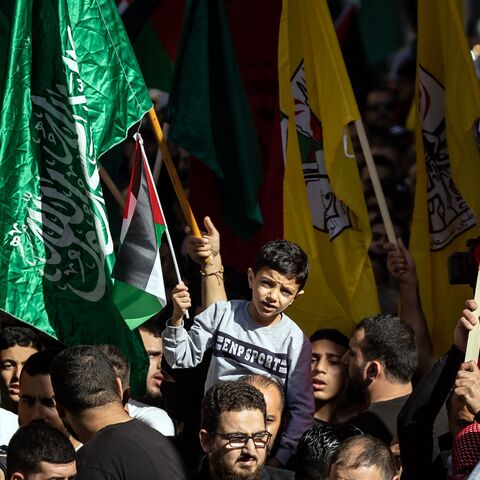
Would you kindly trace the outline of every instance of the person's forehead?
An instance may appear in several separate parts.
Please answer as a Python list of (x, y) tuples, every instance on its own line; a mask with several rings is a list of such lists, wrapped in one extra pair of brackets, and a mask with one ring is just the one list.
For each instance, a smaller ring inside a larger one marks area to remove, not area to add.
[(140, 334), (146, 350), (150, 350), (161, 351), (163, 350), (162, 345), (163, 347), (161, 336), (155, 336), (152, 332), (145, 330), (140, 329)]
[(365, 337), (365, 333), (363, 329), (364, 328), (362, 328), (355, 330), (355, 331), (351, 338), (349, 344), (351, 349), (352, 348), (360, 348), (360, 345)]
[(38, 350), (32, 346), (25, 346), (15, 345), (8, 348), (0, 350), (0, 359), (3, 360), (7, 359), (18, 360), (25, 360), (29, 358), (33, 354), (37, 352)]
[(375, 466), (361, 466), (357, 468), (352, 468), (340, 466), (336, 465), (336, 480), (383, 480), (380, 470)]
[(258, 278), (263, 277), (267, 277), (272, 279), (283, 286), (287, 286), (293, 288), (298, 288), (298, 284), (296, 281), (295, 277), (289, 277), (269, 267), (263, 267), (257, 272), (256, 277)]
[(34, 396), (49, 397), (54, 396), (54, 393), (51, 381), (50, 375), (46, 374), (41, 374), (30, 376), (27, 372), (23, 371), (20, 380), (20, 393)]
[(376, 103), (374, 102), (383, 101), (390, 101), (394, 98), (393, 97), (392, 93), (387, 91), (381, 90), (375, 90), (371, 92), (370, 92), (367, 97), (367, 104)]
[(260, 431), (265, 429), (265, 420), (262, 412), (258, 409), (244, 409), (246, 410), (234, 411), (225, 411), (220, 414), (218, 422), (218, 431), (222, 433), (240, 432), (250, 434)]
[(70, 463), (62, 464), (58, 464), (50, 463), (42, 460), (39, 464), (39, 468), (40, 472), (47, 477), (68, 477), (72, 476), (76, 474), (76, 466), (75, 461)]
[(346, 348), (336, 343), (326, 339), (317, 340), (312, 343), (312, 353), (320, 355), (331, 355), (342, 356), (345, 352)]
[(282, 399), (281, 394), (276, 386), (272, 385), (266, 386), (254, 384), (254, 385), (264, 396), (267, 409), (267, 412), (271, 412), (272, 410), (276, 410), (281, 412), (282, 408)]

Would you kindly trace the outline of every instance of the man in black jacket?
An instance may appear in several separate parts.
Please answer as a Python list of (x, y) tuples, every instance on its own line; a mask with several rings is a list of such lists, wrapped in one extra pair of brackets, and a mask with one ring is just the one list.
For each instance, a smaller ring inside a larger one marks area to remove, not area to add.
[(167, 438), (155, 430), (141, 422), (130, 417), (125, 411), (122, 404), (123, 390), (120, 379), (116, 377), (112, 366), (107, 356), (96, 347), (90, 346), (77, 346), (65, 350), (56, 357), (51, 370), (51, 378), (60, 415), (66, 426), (85, 445), (78, 451), (77, 458), (78, 480), (124, 480), (138, 478), (162, 480), (182, 480), (186, 478), (180, 458)]

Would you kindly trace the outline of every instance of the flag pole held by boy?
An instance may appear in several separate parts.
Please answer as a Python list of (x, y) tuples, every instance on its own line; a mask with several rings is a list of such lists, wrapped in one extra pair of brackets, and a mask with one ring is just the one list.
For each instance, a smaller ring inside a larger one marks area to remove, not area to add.
[(137, 132), (134, 136), (136, 143), (135, 157), (123, 220), (120, 241), (121, 243), (112, 275), (115, 280), (113, 295), (115, 302), (127, 324), (133, 330), (161, 310), (166, 305), (166, 298), (160, 254), (160, 248), (163, 234), (165, 233), (172, 257), (178, 281), (182, 281), (169, 233), (145, 151), (141, 135)]

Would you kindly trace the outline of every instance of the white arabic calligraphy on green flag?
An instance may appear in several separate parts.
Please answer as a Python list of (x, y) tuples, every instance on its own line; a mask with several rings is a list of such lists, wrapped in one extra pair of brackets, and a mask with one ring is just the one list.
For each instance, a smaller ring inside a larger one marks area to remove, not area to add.
[(127, 129), (140, 119), (152, 105), (114, 3), (107, 0), (1, 0), (0, 10), (0, 190), (0, 308), (69, 345), (109, 343), (119, 346), (129, 358), (135, 371), (133, 381), (140, 382), (145, 356), (138, 336), (130, 332), (112, 301), (111, 269), (114, 262), (113, 245), (109, 230), (97, 166), (98, 157), (125, 137)]

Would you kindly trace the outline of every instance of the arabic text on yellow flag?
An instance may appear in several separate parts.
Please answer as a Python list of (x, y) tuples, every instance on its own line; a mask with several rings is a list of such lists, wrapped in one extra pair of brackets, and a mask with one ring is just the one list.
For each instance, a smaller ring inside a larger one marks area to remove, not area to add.
[(308, 334), (318, 328), (335, 327), (349, 334), (358, 320), (379, 311), (377, 294), (372, 269), (367, 253), (371, 235), (367, 212), (355, 158), (346, 151), (347, 143), (344, 139), (347, 123), (360, 118), (326, 2), (322, 0), (284, 0), (280, 28), (279, 51), (279, 68), (281, 121), (285, 166), (284, 193), (284, 237), (299, 244), (308, 254), (311, 270), (304, 294), (290, 308), (288, 312)]
[(454, 0), (418, 0), (418, 13), (417, 94), (417, 173), (415, 205), (410, 246), (417, 264), (422, 304), (426, 315), (432, 337), (435, 352), (439, 354), (447, 350), (452, 341), (454, 327), (464, 307), (465, 299), (473, 297), (470, 286), (449, 286), (447, 260), (453, 251), (466, 251), (466, 241), (480, 234), (476, 221), (480, 212), (480, 190), (477, 185), (480, 175), (480, 159), (473, 132), (474, 123), (480, 116), (480, 91), (462, 24), (461, 2)]

